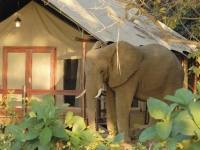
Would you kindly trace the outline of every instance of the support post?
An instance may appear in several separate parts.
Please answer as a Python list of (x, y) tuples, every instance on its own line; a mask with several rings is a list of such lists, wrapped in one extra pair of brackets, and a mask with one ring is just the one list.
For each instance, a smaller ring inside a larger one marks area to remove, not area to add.
[[(82, 50), (83, 48), (82, 53), (82, 90), (86, 89), (85, 88), (85, 75), (83, 65), (84, 67), (86, 56), (86, 42), (83, 42), (83, 46)], [(86, 118), (86, 98), (85, 94), (83, 95), (81, 101), (82, 99), (81, 111), (82, 117), (85, 118)]]
[(26, 88), (26, 86), (22, 86), (22, 114), (24, 118), (27, 112), (27, 109), (28, 103), (26, 99), (27, 95)]

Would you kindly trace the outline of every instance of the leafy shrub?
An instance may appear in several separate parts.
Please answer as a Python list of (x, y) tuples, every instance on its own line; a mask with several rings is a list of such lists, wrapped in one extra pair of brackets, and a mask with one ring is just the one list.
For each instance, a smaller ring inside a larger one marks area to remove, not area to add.
[(31, 110), (25, 118), (19, 123), (12, 122), (6, 126), (4, 124), (5, 132), (1, 132), (0, 137), (1, 139), (5, 139), (0, 144), (0, 149), (20, 150), (18, 149), (27, 150), (36, 150), (34, 149), (42, 150), (46, 150), (50, 149), (52, 150), (61, 149), (72, 150), (83, 149), (81, 150), (88, 149), (100, 149), (98, 150), (104, 149), (104, 150), (108, 149), (112, 149), (113, 146), (115, 149), (120, 148), (119, 143), (123, 138), (123, 134), (120, 134), (113, 139), (105, 139), (100, 136), (100, 133), (103, 131), (93, 133), (90, 129), (86, 126), (83, 118), (79, 116), (74, 116), (72, 112), (68, 112), (65, 117), (61, 116), (61, 110), (67, 108), (70, 104), (65, 104), (58, 106), (54, 106), (54, 99), (52, 95), (47, 94), (43, 96), (43, 103), (41, 104), (36, 100), (30, 100), (30, 110)]
[[(141, 143), (147, 140), (154, 140), (158, 142), (154, 149), (158, 149), (161, 147), (166, 147), (172, 150), (179, 149), (183, 150), (187, 150), (191, 149), (198, 150), (200, 146), (200, 102), (199, 100), (200, 96), (196, 94), (192, 94), (192, 92), (188, 90), (182, 88), (177, 90), (174, 95), (175, 96), (167, 95), (164, 99), (175, 102), (169, 106), (165, 103), (157, 99), (153, 98), (148, 98), (147, 103), (148, 109), (151, 117), (160, 120), (157, 124), (146, 129), (140, 134), (139, 139)], [(180, 109), (174, 109), (178, 107)]]

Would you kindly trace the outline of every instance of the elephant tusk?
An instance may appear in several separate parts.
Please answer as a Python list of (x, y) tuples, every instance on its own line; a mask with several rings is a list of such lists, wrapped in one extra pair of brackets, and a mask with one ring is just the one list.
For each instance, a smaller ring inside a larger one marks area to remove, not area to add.
[(101, 95), (101, 93), (103, 90), (103, 88), (100, 88), (96, 96), (94, 97), (97, 98)]
[(81, 94), (75, 97), (77, 99), (83, 96), (86, 92), (86, 90), (84, 90)]

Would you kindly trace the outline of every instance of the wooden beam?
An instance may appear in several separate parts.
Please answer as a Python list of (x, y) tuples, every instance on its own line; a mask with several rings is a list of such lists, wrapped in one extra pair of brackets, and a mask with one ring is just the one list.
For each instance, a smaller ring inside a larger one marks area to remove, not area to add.
[(82, 37), (75, 37), (75, 41), (81, 42), (85, 42), (94, 43), (97, 41), (98, 41), (98, 40), (94, 38)]

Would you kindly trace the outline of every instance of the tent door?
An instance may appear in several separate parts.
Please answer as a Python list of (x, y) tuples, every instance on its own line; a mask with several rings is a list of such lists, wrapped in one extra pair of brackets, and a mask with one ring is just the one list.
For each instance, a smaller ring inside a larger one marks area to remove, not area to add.
[[(21, 89), (23, 85), (26, 85), (26, 89), (53, 90), (55, 89), (55, 68), (56, 48), (54, 47), (4, 47), (3, 50), (3, 58), (4, 56), (3, 65), (3, 79), (2, 88), (9, 89)], [(37, 99), (42, 96), (39, 95), (28, 95), (29, 97), (32, 96), (33, 98), (37, 98)]]

